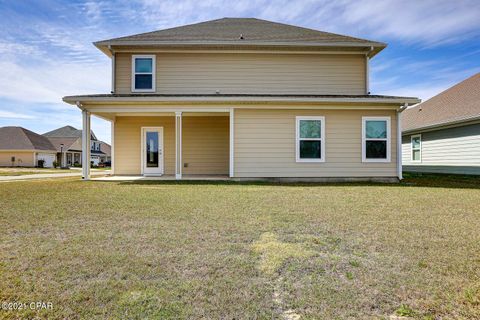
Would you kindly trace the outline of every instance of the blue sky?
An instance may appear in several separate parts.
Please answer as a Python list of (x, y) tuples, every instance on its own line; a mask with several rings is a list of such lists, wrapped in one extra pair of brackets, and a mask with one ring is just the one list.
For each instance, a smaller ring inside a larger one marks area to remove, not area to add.
[[(19, 125), (40, 133), (68, 124), (81, 128), (81, 116), (77, 109), (60, 101), (62, 96), (75, 94), (106, 93), (110, 92), (110, 60), (92, 45), (93, 41), (225, 17), (254, 17), (386, 42), (389, 46), (371, 61), (371, 94), (409, 95), (427, 99), (456, 83), (480, 71), (480, 0), (418, 0), (414, 1), (344, 0), (339, 1), (325, 0), (252, 0), (219, 1), (207, 0), (122, 0), (116, 1), (0, 0), (0, 126)], [(92, 128), (101, 139), (110, 141), (110, 123), (94, 118)]]

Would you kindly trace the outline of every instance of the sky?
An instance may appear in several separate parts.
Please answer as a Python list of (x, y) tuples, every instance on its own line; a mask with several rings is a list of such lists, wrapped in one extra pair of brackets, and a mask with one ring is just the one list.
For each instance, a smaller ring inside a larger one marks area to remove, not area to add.
[[(81, 114), (77, 108), (62, 102), (62, 97), (66, 95), (109, 93), (111, 88), (110, 59), (93, 46), (91, 42), (225, 17), (253, 17), (384, 42), (389, 46), (371, 60), (370, 89), (372, 94), (415, 96), (425, 100), (480, 71), (480, 0), (474, 0), (338, 0), (237, 0), (233, 1), (195, 0), (122, 0), (114, 1), (0, 0), (0, 126), (21, 126), (41, 134), (65, 125), (81, 128)], [(92, 129), (101, 140), (110, 142), (110, 122), (92, 117)]]

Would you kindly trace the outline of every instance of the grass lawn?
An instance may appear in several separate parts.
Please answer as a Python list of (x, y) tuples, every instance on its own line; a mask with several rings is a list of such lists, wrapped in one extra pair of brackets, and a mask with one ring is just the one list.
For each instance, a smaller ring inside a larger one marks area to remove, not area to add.
[(43, 168), (29, 168), (9, 167), (2, 167), (4, 168), (0, 168), (0, 176), (19, 176), (23, 175), (42, 174), (63, 173), (67, 173), (70, 171), (66, 170), (59, 169)]
[(0, 311), (0, 318), (81, 319), (254, 319), (297, 319), (297, 314), (303, 319), (387, 319), (394, 314), (420, 319), (480, 319), (480, 178), (410, 176), (400, 184), (330, 184), (320, 185), (212, 183), (82, 182), (76, 179), (0, 183), (0, 302), (52, 302), (53, 310)]

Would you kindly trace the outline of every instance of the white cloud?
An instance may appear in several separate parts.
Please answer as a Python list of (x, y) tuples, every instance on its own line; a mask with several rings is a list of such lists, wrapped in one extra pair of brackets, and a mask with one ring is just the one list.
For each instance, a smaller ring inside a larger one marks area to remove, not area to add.
[[(108, 38), (188, 24), (224, 17), (254, 17), (394, 43), (413, 44), (430, 48), (479, 38), (480, 32), (480, 1), (476, 0), (381, 0), (297, 0), (232, 0), (149, 0), (87, 1), (76, 3), (48, 0), (44, 5), (46, 12), (23, 17), (20, 11), (16, 17), (10, 9), (8, 16), (0, 14), (1, 19), (0, 51), (1, 57), (0, 99), (28, 105), (17, 114), (17, 119), (23, 115), (44, 118), (45, 126), (58, 126), (71, 123), (80, 125), (80, 118), (74, 108), (61, 102), (61, 96), (74, 94), (105, 93), (110, 92), (110, 65), (107, 58), (93, 46), (91, 42)], [(442, 59), (425, 57), (421, 60), (392, 53), (386, 60), (380, 56), (372, 62), (372, 90), (384, 94), (417, 96), (426, 99), (479, 70), (461, 60), (473, 60), (474, 51), (458, 57), (454, 62), (449, 55)], [(95, 120), (94, 128), (104, 140), (108, 140), (109, 129), (104, 122)], [(38, 103), (47, 104), (56, 112), (44, 112)]]
[(1, 61), (0, 66), (3, 74), (0, 78), (0, 86), (2, 89), (0, 97), (20, 102), (55, 103), (61, 102), (62, 96), (76, 94), (101, 93), (108, 92), (110, 83), (110, 72), (108, 64), (64, 64), (53, 61), (45, 61), (41, 64), (29, 65), (24, 65), (14, 61)]
[(144, 19), (146, 24), (156, 28), (162, 28), (228, 16), (252, 16), (321, 29), (371, 38), (386, 38), (423, 44), (429, 46), (461, 41), (473, 37), (480, 35), (480, 0), (461, 0), (457, 1), (445, 0), (381, 0), (346, 0), (338, 1), (322, 0), (318, 1), (312, 0), (289, 1), (285, 0), (272, 1), (264, 0), (249, 1), (245, 0), (230, 1), (158, 0), (138, 0), (141, 8), (139, 18)]
[(9, 119), (35, 119), (35, 117), (31, 115), (24, 114), (8, 111), (4, 111), (0, 110), (0, 118)]

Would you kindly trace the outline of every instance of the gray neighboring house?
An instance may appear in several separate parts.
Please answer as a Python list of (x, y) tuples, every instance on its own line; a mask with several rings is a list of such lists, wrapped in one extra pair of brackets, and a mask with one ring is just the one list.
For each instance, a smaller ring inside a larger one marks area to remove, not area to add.
[[(43, 134), (44, 137), (48, 138), (55, 147), (57, 151), (57, 161), (63, 165), (61, 166), (70, 166), (76, 164), (81, 165), (82, 142), (82, 131), (68, 125)], [(110, 157), (110, 153), (106, 154), (103, 150), (110, 150), (105, 145), (102, 150), (102, 145), (107, 143), (98, 140), (92, 130), (90, 142), (91, 147), (90, 156), (91, 161), (95, 165), (109, 161)]]
[(410, 172), (469, 174), (480, 175), (480, 73), (478, 73), (424, 102), (403, 112), (402, 147), (403, 171)]

